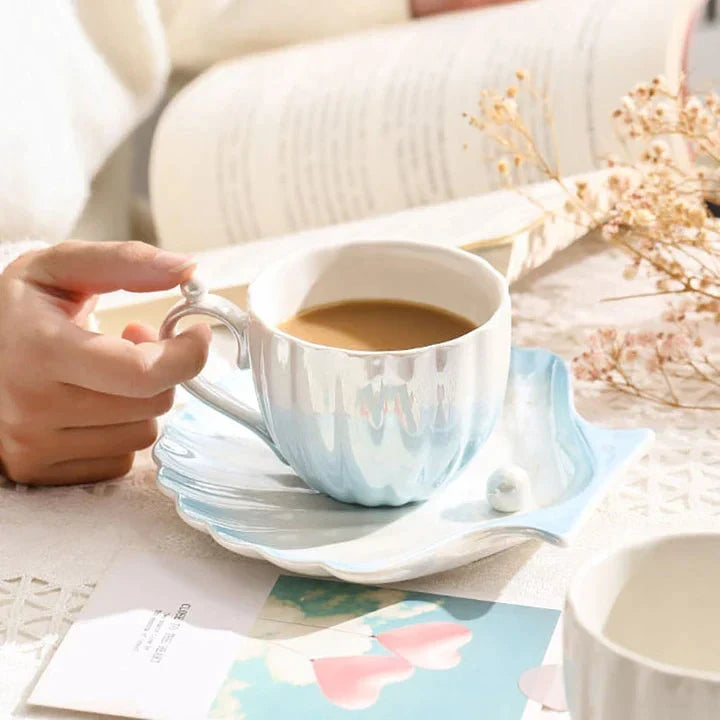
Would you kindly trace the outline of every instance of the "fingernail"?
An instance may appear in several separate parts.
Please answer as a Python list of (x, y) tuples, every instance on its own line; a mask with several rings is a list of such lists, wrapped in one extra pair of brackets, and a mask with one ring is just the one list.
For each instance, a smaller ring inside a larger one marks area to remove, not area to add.
[(154, 258), (154, 262), (157, 267), (172, 273), (179, 273), (197, 264), (196, 258), (183, 254), (175, 253), (167, 251), (159, 251)]

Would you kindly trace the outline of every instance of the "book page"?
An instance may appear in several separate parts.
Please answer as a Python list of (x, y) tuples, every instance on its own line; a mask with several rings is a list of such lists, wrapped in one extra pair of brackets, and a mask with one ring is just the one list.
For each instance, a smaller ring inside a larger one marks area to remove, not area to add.
[[(481, 88), (508, 86), (517, 67), (529, 68), (536, 88), (550, 96), (555, 118), (555, 134), (540, 112), (529, 120), (541, 151), (552, 158), (554, 135), (558, 138), (560, 169), (569, 175), (595, 167), (598, 156), (615, 149), (610, 114), (628, 88), (668, 69), (670, 55), (680, 62), (678, 24), (687, 23), (694, 0), (668, 0), (660, 7), (650, 0), (529, 0), (467, 12), (453, 13), (331, 41), (246, 58), (216, 67), (183, 90), (168, 107), (156, 131), (151, 160), (151, 202), (161, 245), (175, 249), (198, 250), (341, 223), (400, 210), (474, 195), (498, 187), (492, 145), (461, 116), (476, 109)], [(540, 178), (528, 174), (527, 183)]]

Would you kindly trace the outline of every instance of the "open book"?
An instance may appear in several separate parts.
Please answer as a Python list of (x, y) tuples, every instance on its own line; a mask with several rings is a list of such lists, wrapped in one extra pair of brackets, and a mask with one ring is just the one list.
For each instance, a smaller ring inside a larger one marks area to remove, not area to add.
[[(505, 191), (484, 197), (498, 185), (491, 144), (462, 117), (474, 111), (482, 88), (503, 88), (512, 83), (516, 67), (528, 68), (536, 88), (549, 96), (555, 119), (554, 133), (542, 115), (521, 107), (544, 154), (552, 156), (555, 135), (560, 169), (568, 175), (593, 171), (602, 156), (617, 150), (611, 114), (628, 88), (663, 73), (671, 86), (679, 83), (685, 63), (688, 35), (702, 0), (527, 0), (402, 23), (348, 36), (244, 57), (214, 67), (181, 91), (164, 111), (153, 141), (150, 170), (151, 206), (159, 244), (170, 249), (194, 252), (237, 246), (200, 255), (201, 273), (213, 288), (241, 288), (264, 264), (304, 243), (341, 241), (353, 237), (401, 236), (482, 250), (513, 279), (583, 233), (570, 219), (549, 222), (540, 209)], [(547, 206), (562, 207), (562, 195), (548, 185), (532, 188)], [(524, 179), (530, 184), (542, 179), (529, 173)]]

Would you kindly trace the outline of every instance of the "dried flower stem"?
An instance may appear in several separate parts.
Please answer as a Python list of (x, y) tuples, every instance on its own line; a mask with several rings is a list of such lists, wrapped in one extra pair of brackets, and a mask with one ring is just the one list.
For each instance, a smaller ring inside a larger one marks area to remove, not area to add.
[[(619, 170), (610, 174), (604, 187), (611, 202), (606, 212), (598, 210), (597, 199), (585, 182), (577, 182), (573, 189), (560, 173), (559, 149), (549, 100), (529, 84), (527, 71), (516, 71), (517, 85), (481, 93), (479, 117), (468, 117), (471, 125), (481, 130), (502, 154), (496, 161), (502, 185), (518, 189), (518, 169), (529, 165), (564, 190), (567, 200), (565, 211), (584, 230), (600, 228), (604, 237), (625, 252), (630, 259), (623, 274), (629, 281), (642, 270), (655, 280), (656, 291), (620, 295), (609, 300), (662, 296), (681, 296), (679, 304), (666, 307), (661, 322), (672, 324), (673, 330), (633, 333), (601, 328), (590, 334), (587, 349), (574, 360), (576, 377), (603, 382), (618, 391), (675, 408), (719, 410), (720, 405), (682, 401), (676, 380), (692, 377), (713, 390), (720, 389), (720, 369), (705, 346), (717, 337), (720, 324), (720, 221), (709, 213), (705, 200), (720, 202), (720, 99), (713, 91), (700, 98), (671, 90), (662, 76), (638, 85), (623, 98), (620, 107), (612, 113), (618, 124), (618, 138), (627, 158), (623, 161), (608, 157), (608, 166)], [(552, 161), (547, 159), (518, 109), (518, 100), (523, 98), (540, 113), (549, 126), (553, 140)], [(667, 142), (674, 138), (685, 144), (694, 162), (688, 167), (676, 160)], [(527, 198), (539, 205), (529, 194), (519, 190)]]

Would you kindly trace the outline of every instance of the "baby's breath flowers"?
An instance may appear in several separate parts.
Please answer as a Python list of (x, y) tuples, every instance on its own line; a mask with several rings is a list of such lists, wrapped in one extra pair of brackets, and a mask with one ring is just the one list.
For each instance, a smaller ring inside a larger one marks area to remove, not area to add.
[[(571, 185), (560, 172), (556, 141), (552, 158), (542, 151), (518, 107), (521, 102), (531, 103), (542, 112), (551, 130), (554, 126), (547, 98), (532, 88), (527, 71), (517, 70), (514, 84), (502, 91), (492, 90), (482, 92), (477, 116), (469, 116), (469, 123), (483, 132), (497, 150), (496, 166), (502, 185), (517, 187), (531, 168), (560, 185), (567, 193), (566, 207), (586, 229), (600, 229), (604, 238), (624, 251), (628, 258), (622, 276), (631, 281), (641, 272), (653, 278), (655, 290), (649, 294), (668, 296), (669, 305), (653, 331), (623, 332), (603, 327), (589, 335), (587, 348), (574, 360), (574, 373), (579, 379), (604, 382), (619, 391), (671, 406), (720, 410), (720, 358), (714, 344), (720, 325), (720, 221), (709, 212), (707, 202), (720, 203), (720, 99), (714, 91), (698, 97), (672, 91), (663, 76), (634, 86), (613, 113), (619, 139), (626, 150), (625, 159), (607, 158), (609, 173), (605, 182), (610, 205), (600, 210), (592, 191), (584, 181)], [(718, 393), (718, 402), (697, 402), (681, 395), (678, 378), (691, 376)], [(684, 144), (692, 162), (683, 163), (672, 149)], [(637, 297), (648, 293), (631, 293), (617, 299)]]

